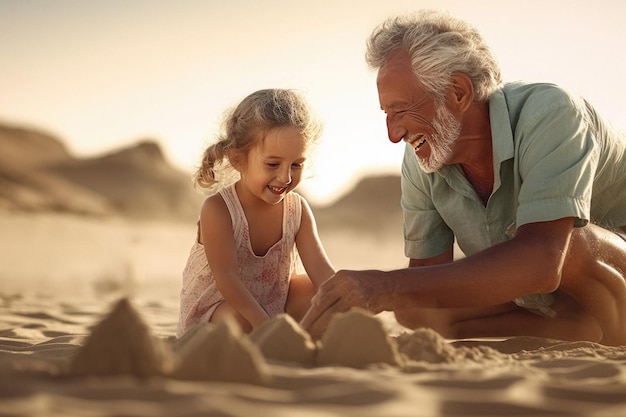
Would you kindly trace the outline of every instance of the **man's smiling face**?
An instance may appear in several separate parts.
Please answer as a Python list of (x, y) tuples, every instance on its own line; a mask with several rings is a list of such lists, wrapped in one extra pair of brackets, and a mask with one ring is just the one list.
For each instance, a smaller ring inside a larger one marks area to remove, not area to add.
[(429, 93), (425, 89), (414, 74), (408, 53), (404, 51), (397, 51), (378, 71), (377, 84), (381, 109), (386, 113), (388, 134), (390, 141), (394, 143), (404, 141), (414, 148), (417, 159), (422, 169), (427, 172), (433, 172), (439, 169), (449, 162), (452, 155), (452, 146), (460, 134), (461, 124), (445, 106), (442, 100), (437, 100)]

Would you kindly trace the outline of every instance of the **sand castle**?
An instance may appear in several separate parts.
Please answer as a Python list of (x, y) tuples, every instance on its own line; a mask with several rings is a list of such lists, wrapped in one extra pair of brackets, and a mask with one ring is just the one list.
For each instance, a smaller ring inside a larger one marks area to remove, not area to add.
[(250, 335), (250, 339), (257, 345), (266, 359), (280, 362), (289, 363), (305, 366), (313, 366), (315, 362), (317, 348), (316, 345), (308, 333), (302, 329), (296, 321), (290, 316), (286, 314), (281, 314), (266, 323)]
[(271, 378), (262, 355), (258, 348), (247, 338), (243, 336), (239, 328), (234, 322), (227, 320), (215, 325), (207, 323), (199, 325), (177, 351), (177, 364), (171, 376), (178, 379), (193, 380), (240, 382), (261, 385), (267, 383)]
[(152, 336), (148, 327), (143, 320), (140, 315), (127, 299), (122, 299), (114, 307), (107, 317), (94, 327), (86, 343), (73, 358), (69, 367), (69, 374), (73, 376), (105, 376), (128, 375), (140, 377), (149, 377), (167, 374), (171, 370), (172, 358), (169, 348), (160, 340)]

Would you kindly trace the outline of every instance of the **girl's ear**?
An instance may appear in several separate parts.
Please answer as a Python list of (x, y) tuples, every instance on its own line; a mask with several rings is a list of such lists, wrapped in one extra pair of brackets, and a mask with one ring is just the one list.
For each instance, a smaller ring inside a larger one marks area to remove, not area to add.
[(228, 158), (231, 165), (234, 169), (240, 172), (243, 168), (244, 167), (245, 155), (240, 151), (232, 149), (228, 151)]

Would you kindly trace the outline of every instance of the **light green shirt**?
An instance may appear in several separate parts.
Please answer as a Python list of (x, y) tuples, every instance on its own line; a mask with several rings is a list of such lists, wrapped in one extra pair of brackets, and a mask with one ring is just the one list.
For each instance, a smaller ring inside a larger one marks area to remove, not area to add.
[(575, 217), (578, 228), (590, 222), (609, 227), (626, 225), (626, 137), (604, 121), (586, 101), (551, 84), (533, 84), (513, 83), (496, 92), (489, 102), (493, 146), (494, 182), (493, 191), (485, 207), (457, 165), (446, 166), (438, 172), (427, 174), (422, 171), (411, 147), (407, 145), (402, 168), (402, 205), (404, 216), (405, 255), (410, 258), (421, 259), (438, 255), (452, 247), (455, 237), (460, 248), (468, 256), (510, 239), (514, 236), (516, 228), (528, 223), (548, 221), (566, 217)]

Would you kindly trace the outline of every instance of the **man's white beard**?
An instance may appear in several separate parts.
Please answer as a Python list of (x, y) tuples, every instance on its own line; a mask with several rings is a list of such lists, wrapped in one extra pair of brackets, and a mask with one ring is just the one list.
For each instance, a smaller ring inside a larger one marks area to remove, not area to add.
[(418, 162), (423, 171), (427, 173), (431, 173), (439, 170), (448, 162), (452, 154), (452, 145), (458, 138), (462, 128), (461, 124), (445, 106), (442, 104), (437, 106), (435, 119), (432, 124), (435, 131), (435, 134), (429, 138), (428, 142), (430, 149), (430, 157), (426, 159), (418, 157)]

